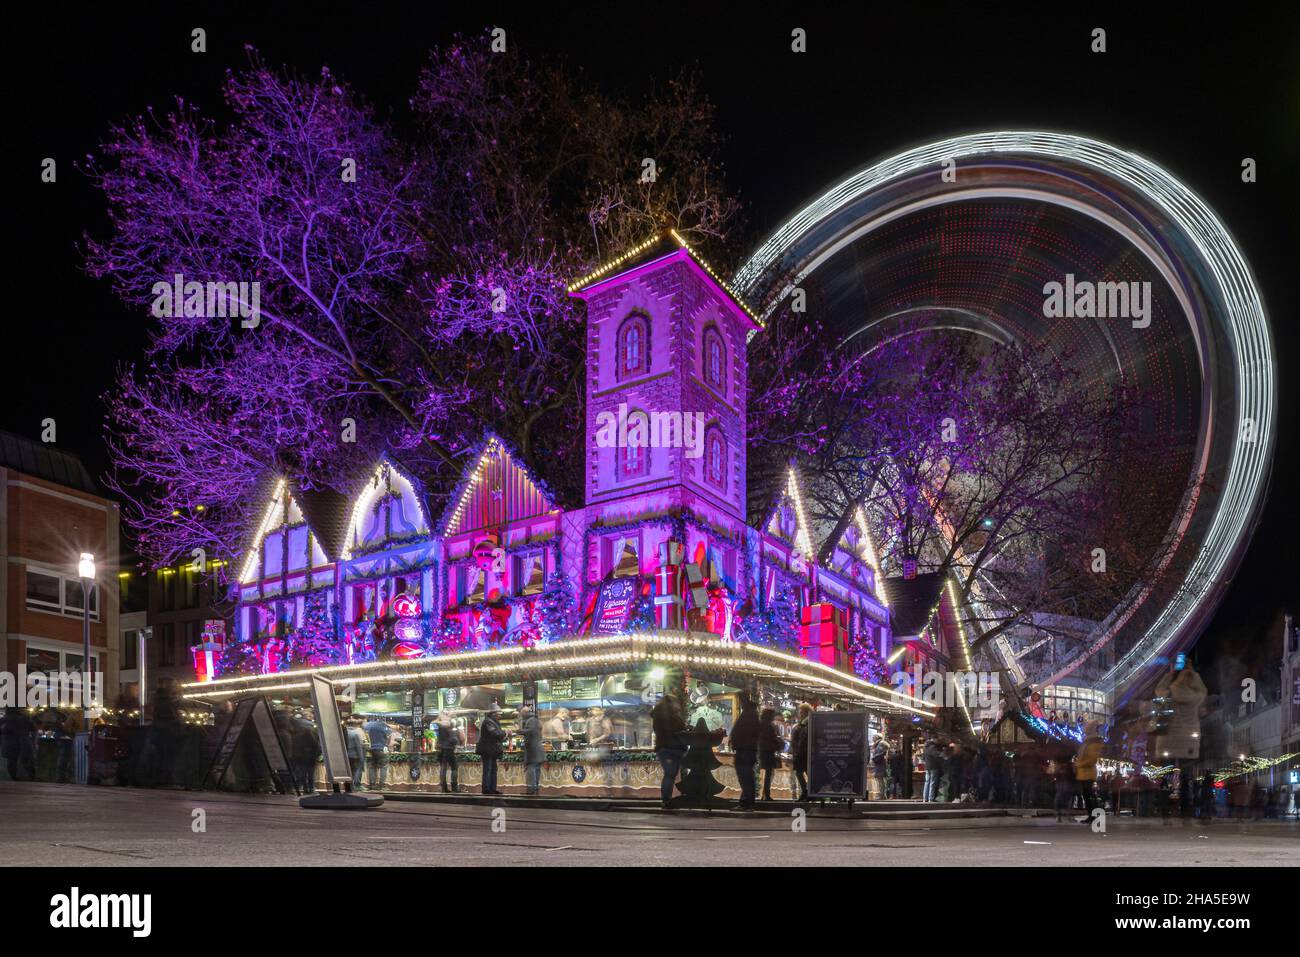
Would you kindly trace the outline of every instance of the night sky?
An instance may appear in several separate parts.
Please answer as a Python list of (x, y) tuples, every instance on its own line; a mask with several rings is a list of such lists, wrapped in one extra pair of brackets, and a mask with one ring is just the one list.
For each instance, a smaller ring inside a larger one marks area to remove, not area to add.
[[(401, 124), (426, 50), (459, 32), (476, 37), (495, 24), (507, 29), (510, 44), (538, 58), (560, 58), (601, 86), (636, 94), (694, 64), (719, 111), (729, 181), (748, 204), (748, 237), (737, 259), (804, 202), (859, 167), (926, 140), (986, 129), (1040, 128), (1082, 133), (1142, 153), (1177, 174), (1219, 214), (1251, 262), (1273, 324), (1282, 392), (1277, 454), (1268, 508), (1241, 572), (1197, 652), (1213, 691), (1217, 664), (1236, 660), (1252, 671), (1278, 656), (1282, 610), (1300, 611), (1300, 576), (1293, 563), (1296, 458), (1297, 356), (1297, 171), (1300, 160), (1300, 14), (1217, 7), (1145, 17), (1132, 3), (1116, 12), (1068, 13), (1041, 4), (1023, 13), (976, 14), (967, 5), (911, 4), (908, 11), (867, 9), (867, 5), (689, 4), (537, 4), (519, 9), (466, 3), (467, 15), (418, 3), (314, 4), (297, 8), (272, 4), (225, 4), (219, 15), (190, 4), (185, 12), (72, 14), (49, 9), (10, 39), (9, 102), (18, 117), (3, 158), (10, 187), (11, 285), (7, 330), (32, 343), (7, 355), (9, 389), (0, 426), (36, 438), (42, 417), (57, 419), (60, 447), (79, 453), (97, 475), (106, 467), (100, 396), (111, 387), (114, 364), (141, 354), (145, 317), (127, 312), (106, 287), (84, 275), (77, 246), (83, 233), (105, 231), (102, 201), (72, 165), (100, 143), (111, 123), (180, 95), (219, 116), (222, 74), (245, 63), (244, 44), (309, 75), (327, 64)], [(40, 161), (50, 155), (60, 162), (57, 185), (39, 182)], [(1242, 184), (1239, 164), (1246, 155), (1259, 161), (1259, 182)], [(790, 29), (808, 30), (808, 54), (790, 53)], [(208, 53), (190, 53), (190, 29), (207, 28)], [(1107, 28), (1109, 52), (1089, 52), (1090, 30)]]

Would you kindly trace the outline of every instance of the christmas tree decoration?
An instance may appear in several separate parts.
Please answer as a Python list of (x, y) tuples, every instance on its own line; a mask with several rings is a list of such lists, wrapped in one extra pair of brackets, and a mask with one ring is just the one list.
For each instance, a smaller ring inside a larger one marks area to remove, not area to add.
[(730, 806), (730, 802), (718, 797), (725, 789), (724, 785), (717, 781), (712, 772), (722, 766), (713, 753), (713, 747), (722, 740), (723, 730), (710, 731), (701, 717), (692, 730), (680, 735), (688, 743), (688, 751), (683, 757), (681, 766), (682, 778), (677, 785), (680, 794), (669, 801), (669, 808), (724, 808)]

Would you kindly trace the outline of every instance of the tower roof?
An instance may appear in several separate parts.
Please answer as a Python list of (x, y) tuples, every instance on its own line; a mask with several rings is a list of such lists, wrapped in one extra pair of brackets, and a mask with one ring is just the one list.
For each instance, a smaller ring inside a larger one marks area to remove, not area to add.
[(762, 328), (764, 324), (757, 314), (683, 238), (675, 229), (669, 229), (654, 235), (568, 285), (567, 291), (585, 299), (581, 294), (607, 283), (638, 267), (654, 262), (672, 258), (685, 259), (702, 271), (708, 281), (757, 328)]

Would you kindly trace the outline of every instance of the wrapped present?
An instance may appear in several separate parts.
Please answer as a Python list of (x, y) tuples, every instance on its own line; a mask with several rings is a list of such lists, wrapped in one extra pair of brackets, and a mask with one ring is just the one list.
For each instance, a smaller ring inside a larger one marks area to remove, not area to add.
[(800, 653), (805, 657), (835, 667), (844, 667), (847, 660), (847, 638), (846, 615), (844, 611), (827, 602), (807, 604), (801, 608), (800, 643)]
[(687, 584), (690, 590), (692, 602), (694, 607), (702, 610), (706, 608), (708, 603), (708, 593), (704, 583), (704, 576), (699, 564), (692, 563), (684, 566)]
[(684, 558), (684, 545), (679, 542), (669, 540), (659, 544), (659, 561), (661, 566), (679, 566)]
[(654, 603), (656, 624), (659, 628), (678, 629), (682, 627), (684, 603), (680, 592), (681, 572), (679, 566), (661, 564), (655, 573), (655, 592)]

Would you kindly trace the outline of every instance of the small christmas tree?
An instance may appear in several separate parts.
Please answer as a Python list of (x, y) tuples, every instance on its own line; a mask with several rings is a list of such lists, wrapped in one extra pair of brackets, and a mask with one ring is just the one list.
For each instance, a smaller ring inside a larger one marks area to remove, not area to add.
[(254, 641), (230, 641), (226, 645), (217, 660), (217, 675), (222, 676), (231, 676), (243, 674), (260, 674), (262, 669), (262, 659), (260, 650)]
[(557, 570), (549, 577), (545, 588), (538, 598), (538, 605), (540, 624), (539, 630), (541, 642), (545, 643), (565, 637), (572, 631), (570, 617), (575, 602), (567, 578)]
[(722, 730), (710, 731), (702, 718), (697, 721), (694, 729), (681, 735), (688, 744), (688, 750), (682, 761), (682, 781), (677, 785), (680, 795), (671, 799), (668, 806), (672, 808), (701, 808), (730, 807), (730, 802), (718, 797), (725, 787), (713, 777), (712, 772), (722, 766), (713, 753), (713, 746), (721, 740)]
[(340, 644), (335, 639), (332, 615), (328, 608), (326, 594), (322, 592), (306, 595), (304, 606), (304, 620), (301, 628), (293, 634), (290, 646), (289, 667), (318, 666), (336, 664), (342, 661)]

